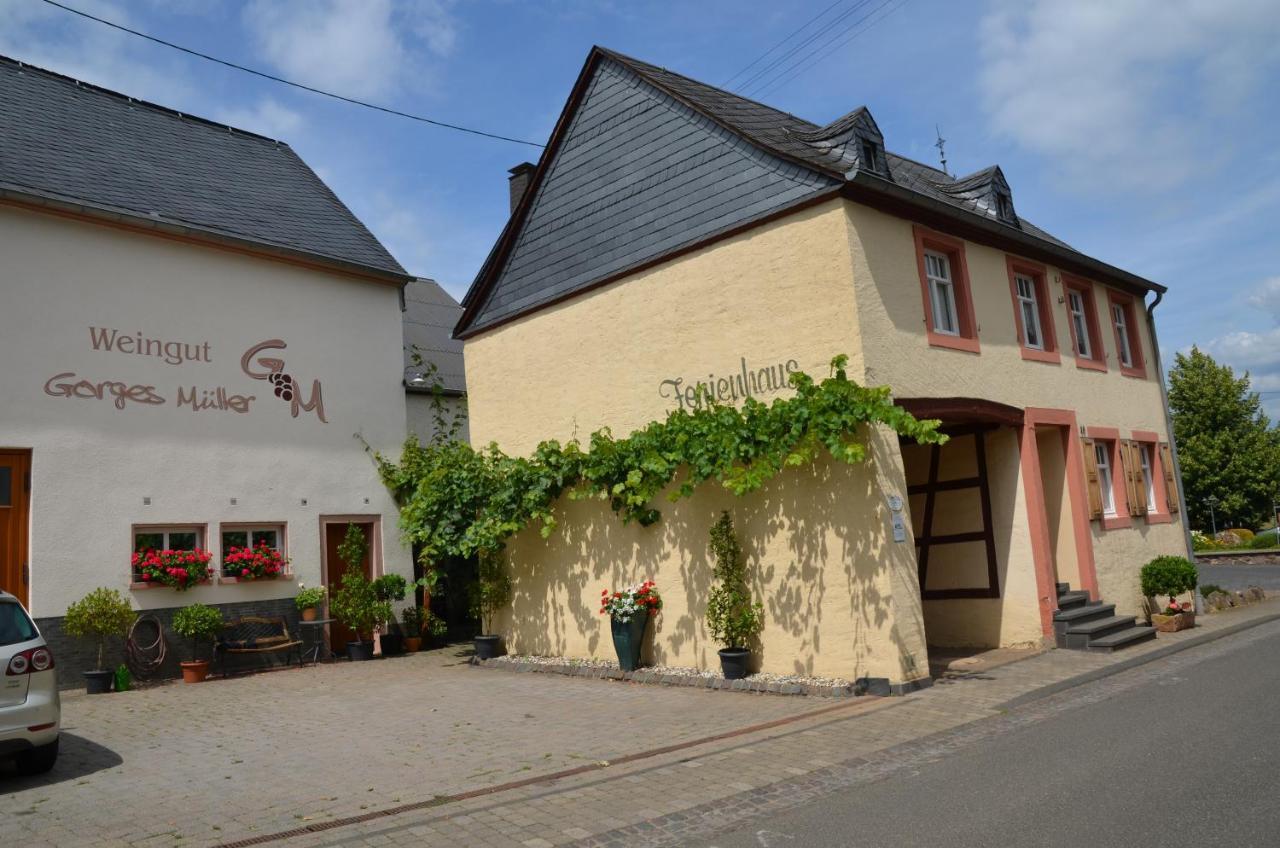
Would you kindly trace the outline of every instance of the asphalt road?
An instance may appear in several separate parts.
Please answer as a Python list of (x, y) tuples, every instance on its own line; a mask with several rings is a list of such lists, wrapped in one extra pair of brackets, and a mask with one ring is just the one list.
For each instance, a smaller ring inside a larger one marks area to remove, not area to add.
[(1229, 590), (1241, 590), (1252, 585), (1262, 587), (1269, 595), (1275, 592), (1280, 592), (1280, 565), (1198, 564), (1199, 581), (1200, 585), (1213, 584)]
[(805, 846), (1133, 846), (1272, 846), (1280, 844), (1280, 760), (1275, 731), (1280, 692), (1280, 624), (1272, 623), (1056, 696), (1063, 704), (1052, 709), (1039, 707), (1045, 718), (1018, 724), (1015, 709), (1005, 718), (1012, 728), (1007, 732), (899, 771), (882, 781), (840, 791), (817, 802), (703, 841), (701, 845), (721, 848), (801, 848)]

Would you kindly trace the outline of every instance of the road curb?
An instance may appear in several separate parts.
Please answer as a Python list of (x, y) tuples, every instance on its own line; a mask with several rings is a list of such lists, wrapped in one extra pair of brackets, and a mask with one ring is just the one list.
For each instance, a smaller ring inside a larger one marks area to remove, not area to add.
[(1274, 612), (1216, 630), (1196, 635), (1154, 651), (1127, 659), (1115, 664), (1077, 675), (1020, 695), (998, 705), (996, 710), (1008, 710), (1035, 702), (1075, 687), (1109, 677), (1192, 648), (1211, 643), (1221, 639), (1280, 619), (1280, 612)]

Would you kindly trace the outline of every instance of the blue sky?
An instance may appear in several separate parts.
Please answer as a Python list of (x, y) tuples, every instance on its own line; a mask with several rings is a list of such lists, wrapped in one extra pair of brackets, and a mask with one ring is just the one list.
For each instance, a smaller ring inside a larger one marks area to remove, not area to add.
[[(505, 135), (545, 142), (591, 45), (599, 44), (719, 85), (824, 9), (827, 15), (790, 43), (817, 38), (744, 92), (820, 124), (865, 103), (895, 152), (935, 164), (935, 124), (943, 129), (951, 170), (961, 174), (1001, 164), (1020, 213), (1085, 252), (1168, 285), (1171, 292), (1156, 312), (1166, 357), (1195, 343), (1252, 375), (1274, 415), (1280, 411), (1280, 95), (1280, 5), (1272, 0), (1115, 0), (951, 2), (937, 0), (814, 0), (792, 3), (709, 0), (674, 2), (446, 0), (64, 0), (68, 5), (184, 45), (322, 88)], [(437, 279), (458, 298), (465, 291), (507, 215), (506, 169), (538, 154), (537, 149), (454, 133), (316, 97), (159, 47), (33, 0), (0, 0), (0, 53), (133, 95), (285, 140), (305, 158), (412, 272)]]

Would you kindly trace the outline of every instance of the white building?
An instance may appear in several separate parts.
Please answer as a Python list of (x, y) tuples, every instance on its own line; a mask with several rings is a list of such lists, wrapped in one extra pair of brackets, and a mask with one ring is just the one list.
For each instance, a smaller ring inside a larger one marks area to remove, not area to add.
[[(370, 571), (412, 575), (411, 555), (398, 536), (396, 507), (378, 478), (369, 449), (397, 453), (406, 431), (401, 305), (408, 274), (288, 145), (143, 102), (6, 59), (0, 59), (0, 493), (0, 587), (21, 597), (52, 641), (67, 683), (85, 667), (57, 624), (68, 604), (100, 585), (120, 589), (142, 610), (169, 610), (196, 601), (227, 606), (228, 616), (252, 611), (292, 616), (296, 582), (330, 582), (339, 574), (334, 548), (350, 521), (371, 534)], [(212, 553), (213, 579), (183, 592), (141, 581), (130, 560), (136, 549), (200, 547)], [(286, 578), (243, 582), (220, 568), (230, 548), (251, 539), (277, 546), (292, 562)]]

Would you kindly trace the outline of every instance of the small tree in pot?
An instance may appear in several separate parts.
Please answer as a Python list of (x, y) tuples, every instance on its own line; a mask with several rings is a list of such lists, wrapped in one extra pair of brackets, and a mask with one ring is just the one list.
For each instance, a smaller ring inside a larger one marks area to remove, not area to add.
[(85, 679), (88, 694), (102, 694), (110, 691), (114, 672), (104, 668), (105, 639), (112, 635), (126, 636), (136, 616), (129, 603), (116, 589), (98, 588), (68, 607), (63, 623), (64, 630), (71, 636), (96, 639), (98, 648), (96, 669), (83, 672)]
[(196, 683), (204, 681), (208, 674), (209, 662), (198, 657), (198, 646), (201, 639), (210, 640), (221, 630), (224, 624), (222, 613), (218, 608), (196, 603), (179, 610), (174, 614), (172, 628), (176, 634), (192, 640), (192, 649), (191, 660), (180, 662), (184, 683)]
[(716, 583), (710, 590), (707, 606), (707, 625), (713, 638), (725, 647), (719, 651), (723, 675), (727, 679), (739, 679), (746, 676), (750, 650), (748, 646), (758, 635), (763, 625), (763, 609), (760, 603), (753, 603), (747, 586), (742, 551), (735, 534), (732, 520), (728, 511), (724, 511), (710, 530), (710, 548), (715, 561), (713, 573)]
[[(1194, 609), (1190, 603), (1178, 603), (1176, 596), (1185, 592), (1193, 592), (1198, 582), (1198, 573), (1195, 565), (1185, 558), (1176, 556), (1160, 556), (1144, 565), (1140, 573), (1141, 592), (1147, 600), (1148, 615), (1152, 624), (1158, 631), (1169, 632), (1194, 627)], [(1159, 595), (1168, 595), (1169, 604), (1161, 608), (1154, 598)]]
[(395, 617), (392, 602), (401, 601), (405, 599), (408, 584), (406, 578), (397, 574), (385, 574), (373, 580), (375, 591), (379, 600), (388, 604), (388, 609), (393, 611), (388, 619), (379, 622), (381, 648), (384, 656), (398, 655), (403, 653), (403, 634)]
[(482, 633), (474, 638), (476, 659), (485, 660), (498, 656), (500, 652), (500, 636), (492, 633), (494, 614), (510, 601), (512, 592), (511, 581), (500, 552), (488, 551), (480, 553), (477, 579), (470, 587), (471, 613), (481, 619)]
[(390, 602), (379, 599), (376, 585), (366, 577), (361, 568), (349, 568), (341, 577), (341, 586), (331, 594), (330, 609), (332, 615), (356, 633), (356, 640), (347, 642), (348, 659), (354, 660), (370, 660), (373, 655), (373, 634), (376, 627), (394, 614)]

